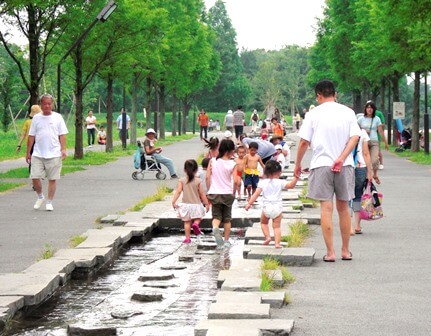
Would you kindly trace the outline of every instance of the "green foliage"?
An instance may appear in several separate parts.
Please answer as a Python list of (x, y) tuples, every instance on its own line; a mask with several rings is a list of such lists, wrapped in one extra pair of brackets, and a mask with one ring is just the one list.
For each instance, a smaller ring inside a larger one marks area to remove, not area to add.
[(286, 236), (282, 236), (281, 241), (286, 242), (288, 243), (288, 247), (298, 247), (302, 246), (306, 238), (310, 236), (310, 230), (308, 225), (303, 223), (303, 222), (299, 220), (294, 223), (289, 225), (290, 229), (290, 234)]
[(22, 186), (26, 185), (26, 183), (12, 182), (8, 182), (0, 181), (0, 193), (8, 191)]
[(69, 243), (71, 248), (74, 248), (83, 242), (87, 239), (87, 236), (81, 235), (76, 235), (74, 236), (73, 236), (69, 239)]
[(261, 269), (264, 270), (275, 270), (279, 268), (281, 264), (279, 260), (273, 257), (269, 256), (265, 256), (263, 259), (263, 264), (262, 262)]
[(49, 259), (53, 257), (55, 253), (54, 247), (50, 244), (46, 243), (48, 244), (44, 244), (44, 246), (41, 253), (40, 252), (40, 257), (36, 260), (39, 261), (45, 259)]
[(132, 211), (140, 211), (148, 204), (157, 201), (162, 201), (168, 194), (172, 193), (173, 189), (169, 188), (164, 184), (162, 184), (158, 186), (157, 191), (154, 195), (148, 196), (143, 199), (128, 210)]
[(272, 291), (274, 290), (274, 286), (273, 277), (271, 277), (271, 275), (266, 272), (262, 272), (261, 274), (261, 278), (260, 291), (265, 292)]
[(392, 151), (398, 156), (403, 157), (410, 161), (420, 164), (425, 165), (431, 165), (431, 155), (427, 155), (424, 151), (418, 152), (412, 152), (409, 150), (407, 150), (402, 152), (398, 152)]

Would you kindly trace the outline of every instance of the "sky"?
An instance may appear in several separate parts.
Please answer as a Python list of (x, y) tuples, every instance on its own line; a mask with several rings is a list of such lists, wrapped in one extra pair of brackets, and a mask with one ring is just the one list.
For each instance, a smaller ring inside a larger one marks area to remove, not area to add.
[[(237, 34), (237, 40), (239, 51), (243, 48), (250, 50), (262, 48), (268, 50), (278, 50), (287, 45), (291, 45), (296, 44), (304, 47), (311, 46), (315, 40), (315, 36), (314, 27), (316, 27), (316, 18), (322, 18), (325, 0), (224, 0), (225, 6), (234, 28)], [(204, 0), (207, 10), (213, 6), (216, 0)]]

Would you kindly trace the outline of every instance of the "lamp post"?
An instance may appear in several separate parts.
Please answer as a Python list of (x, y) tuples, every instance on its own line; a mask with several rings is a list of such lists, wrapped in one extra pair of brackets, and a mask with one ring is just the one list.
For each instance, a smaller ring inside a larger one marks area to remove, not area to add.
[(90, 25), (81, 35), (74, 43), (61, 59), (57, 66), (57, 112), (61, 114), (61, 65), (70, 54), (85, 38), (98, 21), (105, 22), (116, 8), (117, 8), (117, 4), (112, 0), (110, 0), (106, 6), (101, 10), (97, 16)]

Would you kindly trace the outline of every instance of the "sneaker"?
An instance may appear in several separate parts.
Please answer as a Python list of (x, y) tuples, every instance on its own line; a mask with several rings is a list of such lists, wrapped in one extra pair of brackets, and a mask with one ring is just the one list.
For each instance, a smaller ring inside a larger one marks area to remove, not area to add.
[(224, 242), (219, 228), (213, 228), (213, 233), (218, 247), (224, 246), (223, 245)]
[(227, 241), (224, 241), (224, 247), (227, 248), (231, 247), (232, 244), (231, 243), (228, 239)]
[(92, 145), (87, 146), (90, 148), (91, 148), (94, 146)]
[(382, 164), (379, 165), (379, 170), (383, 170), (384, 169), (384, 165)]
[(178, 176), (176, 174), (172, 174), (174, 175), (171, 175), (171, 179), (178, 179)]
[(46, 206), (46, 211), (53, 211), (54, 209), (52, 203), (47, 203)]
[(34, 205), (34, 209), (36, 210), (40, 209), (40, 208), (45, 200), (45, 198), (38, 198), (35, 203)]
[(184, 239), (182, 243), (185, 244), (190, 244), (191, 243), (191, 239), (189, 238), (185, 238), (187, 239)]
[(202, 233), (197, 223), (193, 223), (191, 226), (195, 235), (197, 236), (202, 234)]

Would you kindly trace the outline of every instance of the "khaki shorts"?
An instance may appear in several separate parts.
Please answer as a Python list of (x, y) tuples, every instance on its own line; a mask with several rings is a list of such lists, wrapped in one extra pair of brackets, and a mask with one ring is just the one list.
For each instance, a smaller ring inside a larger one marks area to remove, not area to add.
[(208, 195), (208, 199), (211, 201), (212, 211), (212, 215), (213, 219), (218, 219), (222, 223), (227, 223), (231, 222), (232, 216), (232, 205), (235, 198), (233, 194), (223, 194), (217, 195), (211, 194), (213, 195)]
[(336, 173), (332, 172), (331, 167), (326, 166), (317, 168), (311, 170), (309, 178), (309, 183), (307, 197), (321, 201), (332, 201), (335, 194), (337, 200), (346, 201), (353, 199), (355, 195), (354, 191), (355, 183), (355, 179), (354, 168), (351, 166), (344, 166), (341, 171), (341, 173)]
[(62, 161), (61, 157), (52, 158), (48, 159), (32, 156), (31, 159), (31, 167), (30, 178), (34, 179), (45, 178), (45, 177), (49, 180), (56, 180), (60, 179), (60, 175), (62, 166)]

